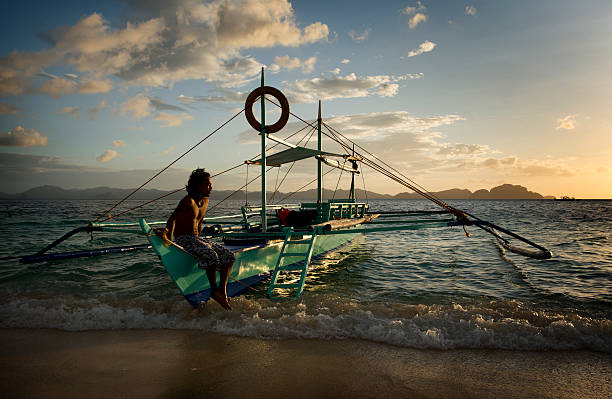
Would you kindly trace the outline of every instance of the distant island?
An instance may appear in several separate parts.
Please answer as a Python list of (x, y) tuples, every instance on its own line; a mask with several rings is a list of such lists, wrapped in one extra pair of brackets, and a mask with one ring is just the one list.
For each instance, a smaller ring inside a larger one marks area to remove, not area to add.
[[(135, 189), (126, 189), (106, 187), (100, 187), (85, 189), (65, 189), (55, 186), (46, 185), (33, 188), (17, 194), (0, 193), (0, 199), (25, 199), (48, 200), (115, 200), (122, 199)], [(505, 184), (489, 189), (482, 189), (472, 192), (467, 189), (460, 189), (456, 188), (431, 193), (441, 199), (555, 199), (555, 196), (544, 196), (519, 185)], [(421, 199), (420, 195), (413, 192), (404, 192), (394, 195), (382, 194), (369, 191), (356, 190), (356, 197), (364, 199)], [(130, 198), (137, 200), (148, 200), (160, 197), (171, 192), (155, 189), (141, 189)], [(211, 194), (211, 199), (218, 200), (223, 199), (229, 196), (233, 199), (243, 199), (245, 196), (244, 189), (235, 193), (229, 190), (216, 190)], [(311, 200), (316, 198), (316, 188), (305, 191), (297, 192), (289, 197), (287, 201), (300, 200)], [(169, 199), (179, 199), (186, 194), (183, 190), (165, 197)], [(348, 190), (338, 190), (334, 198), (348, 198)], [(255, 202), (262, 196), (260, 192), (254, 191), (247, 194)], [(274, 196), (275, 200), (281, 200), (291, 193), (278, 193)], [(324, 189), (324, 198), (331, 198), (334, 194), (332, 190)]]

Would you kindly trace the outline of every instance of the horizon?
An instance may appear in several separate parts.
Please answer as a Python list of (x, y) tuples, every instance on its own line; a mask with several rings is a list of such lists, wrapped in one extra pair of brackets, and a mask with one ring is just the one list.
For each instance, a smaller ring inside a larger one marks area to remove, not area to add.
[[(97, 186), (136, 188), (240, 110), (248, 93), (259, 86), (260, 70), (264, 66), (266, 85), (277, 87), (288, 97), (292, 112), (309, 121), (316, 119), (317, 100), (321, 99), (323, 120), (434, 193), (456, 188), (474, 191), (506, 184), (520, 185), (544, 196), (612, 199), (612, 124), (609, 117), (612, 57), (612, 2), (599, 0), (582, 3), (547, 0), (536, 2), (521, 0), (509, 4), (481, 1), (395, 1), (378, 4), (358, 0), (348, 7), (332, 2), (290, 2), (283, 0), (219, 0), (150, 4), (136, 0), (105, 3), (64, 1), (60, 5), (36, 1), (4, 5), (0, 62), (0, 191), (10, 194), (45, 185), (82, 189)], [(242, 115), (144, 188), (166, 190), (182, 187), (192, 169), (204, 166), (214, 175), (258, 154), (257, 134)], [(290, 193), (316, 176), (315, 161), (298, 162), (280, 190)], [(366, 191), (392, 195), (409, 190), (364, 169)], [(245, 166), (215, 178), (215, 190), (231, 190), (244, 184), (247, 173)], [(335, 171), (324, 177), (324, 186), (348, 188), (348, 175)], [(268, 172), (269, 192), (289, 168)], [(294, 117), (277, 136), (283, 138), (301, 128)], [(269, 108), (265, 120), (274, 122), (279, 115)], [(338, 148), (325, 141), (324, 150), (338, 152)], [(356, 187), (363, 190), (362, 177), (357, 177)], [(251, 179), (259, 172), (249, 168)], [(248, 189), (259, 189), (257, 180)]]
[[(0, 191), (0, 194), (15, 195), (23, 194), (32, 190), (44, 188), (56, 188), (65, 191), (81, 191), (101, 189), (122, 190), (133, 190), (137, 187), (129, 187), (123, 188), (107, 186), (96, 186), (81, 188), (66, 188), (54, 185), (47, 185), (35, 186), (21, 192), (9, 193)], [(525, 189), (527, 192), (540, 195), (544, 198), (556, 197), (551, 195), (530, 190), (526, 187), (519, 185), (502, 184), (502, 185), (489, 188), (482, 188), (475, 190), (471, 190), (464, 188), (455, 187), (436, 191), (431, 193), (441, 193), (453, 191), (468, 191), (471, 195), (483, 190), (490, 192), (495, 189), (505, 186), (511, 186)], [(389, 196), (395, 196), (400, 194), (419, 195), (416, 193), (409, 189), (408, 191), (392, 194), (368, 190), (366, 191), (370, 194)], [(316, 188), (298, 190), (296, 193), (316, 192)], [(157, 190), (165, 192), (170, 190), (143, 187), (141, 190)], [(213, 192), (224, 192), (224, 196), (227, 191), (235, 191), (233, 190), (220, 190), (214, 189)], [(254, 189), (256, 190), (248, 191), (253, 194), (257, 193), (261, 194), (261, 190)], [(337, 188), (339, 192), (348, 192), (348, 189)], [(324, 191), (335, 191), (332, 188), (324, 187)], [(356, 188), (356, 192), (364, 193), (364, 190), (360, 188)], [(274, 192), (274, 190), (269, 189), (265, 192), (270, 193)], [(277, 191), (281, 194), (286, 194), (287, 192)], [(241, 190), (235, 193), (236, 195), (240, 195)], [(597, 198), (599, 199), (606, 200), (606, 198)]]

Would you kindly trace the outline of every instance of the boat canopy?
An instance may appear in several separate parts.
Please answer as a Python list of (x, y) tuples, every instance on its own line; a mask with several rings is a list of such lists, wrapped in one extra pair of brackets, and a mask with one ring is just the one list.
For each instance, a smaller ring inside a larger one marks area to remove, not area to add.
[[(284, 164), (308, 158), (320, 156), (328, 156), (346, 158), (346, 155), (331, 153), (303, 147), (296, 146), (268, 156), (266, 156), (266, 164), (269, 166), (273, 166), (278, 167)], [(252, 161), (244, 161), (247, 163), (260, 165), (262, 160), (254, 160)]]

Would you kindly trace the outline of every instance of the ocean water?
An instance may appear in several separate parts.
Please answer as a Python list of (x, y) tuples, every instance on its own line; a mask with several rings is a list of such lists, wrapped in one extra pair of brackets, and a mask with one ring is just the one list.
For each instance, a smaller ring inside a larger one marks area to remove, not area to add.
[[(189, 329), (269, 339), (304, 338), (342, 339), (355, 338), (414, 348), (489, 348), (519, 350), (566, 350), (583, 349), (612, 353), (612, 201), (587, 201), (455, 200), (450, 204), (522, 235), (552, 250), (551, 260), (537, 260), (506, 252), (490, 235), (475, 227), (467, 227), (472, 236), (467, 239), (461, 227), (447, 227), (404, 232), (368, 234), (313, 264), (302, 300), (274, 302), (265, 297), (265, 281), (246, 294), (232, 300), (233, 312), (226, 312), (214, 303), (195, 310), (184, 300), (152, 250), (24, 265), (15, 260), (0, 260), (0, 328), (49, 328), (69, 330), (144, 329)], [(30, 201), (0, 201), (0, 233), (5, 242), (0, 248), (0, 257), (31, 254), (72, 229), (84, 225), (115, 202), (111, 201)], [(57, 247), (58, 252), (147, 242), (144, 237), (95, 232), (93, 241), (85, 234), (77, 235)], [(158, 201), (119, 219), (132, 222), (143, 216), (150, 220), (165, 220), (175, 206), (175, 201)], [(374, 211), (436, 209), (426, 200), (372, 200), (369, 207)], [(228, 201), (208, 215), (232, 213), (241, 205), (240, 201)]]

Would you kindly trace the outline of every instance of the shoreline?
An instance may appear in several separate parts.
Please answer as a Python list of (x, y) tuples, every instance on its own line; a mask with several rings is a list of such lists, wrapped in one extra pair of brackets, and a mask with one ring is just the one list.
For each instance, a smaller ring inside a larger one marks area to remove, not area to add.
[(0, 351), (0, 388), (5, 398), (140, 397), (184, 398), (188, 397), (259, 398), (294, 397), (298, 398), (327, 397), (371, 398), (380, 397), (403, 398), (606, 398), (612, 396), (612, 355), (598, 352), (582, 351), (527, 352), (503, 350), (454, 350), (412, 349), (353, 339), (339, 340), (267, 340), (217, 334), (193, 330), (112, 330), (74, 332), (46, 329), (2, 329)]

